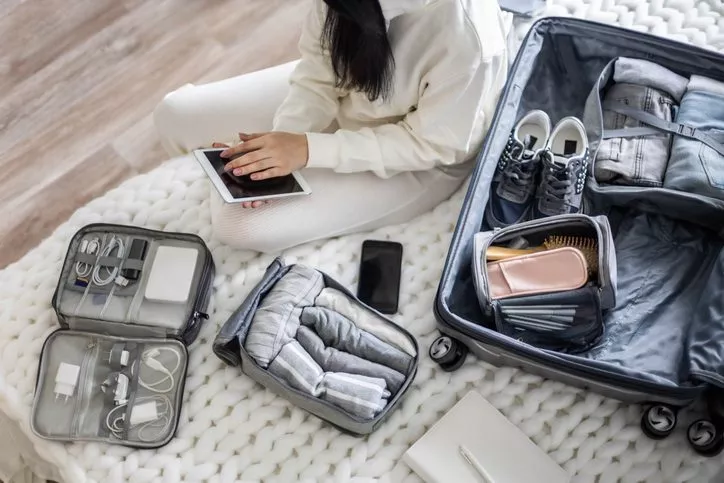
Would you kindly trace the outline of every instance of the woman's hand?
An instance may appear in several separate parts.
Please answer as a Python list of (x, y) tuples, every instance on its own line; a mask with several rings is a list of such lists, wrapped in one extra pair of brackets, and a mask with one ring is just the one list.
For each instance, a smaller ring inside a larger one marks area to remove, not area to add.
[[(251, 202), (242, 202), (241, 204), (243, 208), (257, 208), (262, 206), (268, 203), (268, 200), (258, 200)], [(229, 146), (225, 144), (213, 142), (212, 147), (215, 148), (229, 148)]]
[(306, 166), (308, 159), (308, 148), (306, 135), (281, 132), (271, 132), (251, 135), (240, 133), (241, 144), (224, 150), (221, 154), (221, 158), (231, 158), (238, 156), (225, 166), (226, 171), (230, 171), (237, 176), (250, 175), (252, 180), (261, 180), (274, 177), (285, 176)]

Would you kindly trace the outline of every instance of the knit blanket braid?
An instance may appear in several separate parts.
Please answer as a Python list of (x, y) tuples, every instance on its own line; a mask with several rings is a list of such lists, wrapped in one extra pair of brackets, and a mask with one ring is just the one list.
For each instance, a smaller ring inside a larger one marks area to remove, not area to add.
[[(497, 368), (469, 356), (463, 367), (452, 374), (441, 371), (426, 352), (438, 333), (432, 310), (438, 282), (466, 187), (432, 211), (407, 224), (297, 247), (283, 254), (290, 263), (306, 263), (328, 272), (348, 287), (355, 287), (361, 242), (368, 237), (389, 237), (404, 244), (406, 254), (402, 277), (401, 311), (393, 318), (417, 337), (422, 353), (417, 379), (399, 407), (379, 430), (365, 438), (347, 436), (271, 393), (234, 368), (226, 367), (212, 352), (211, 345), (217, 331), (258, 280), (274, 256), (229, 249), (221, 244), (211, 234), (209, 207), (210, 184), (190, 157), (172, 159), (149, 173), (135, 177), (78, 210), (47, 239), (12, 266), (0, 272), (0, 410), (19, 425), (30, 437), (37, 453), (69, 483), (102, 482), (224, 482), (245, 481), (416, 482), (421, 480), (400, 460), (404, 452), (469, 390), (476, 389), (570, 474), (573, 482), (711, 482), (724, 462), (724, 456), (709, 459), (697, 456), (686, 443), (685, 428), (694, 415), (684, 411), (675, 434), (661, 442), (644, 437), (639, 426), (642, 409), (511, 368)], [(69, 239), (83, 225), (95, 222), (108, 222), (199, 234), (209, 245), (218, 268), (210, 310), (211, 317), (190, 349), (189, 369), (177, 436), (169, 445), (157, 450), (135, 450), (120, 446), (91, 443), (62, 444), (33, 437), (28, 424), (39, 356), (45, 338), (59, 327), (50, 303)], [(628, 27), (720, 50), (724, 49), (724, 7), (721, 0), (553, 0), (544, 14), (585, 18)], [(520, 40), (531, 23), (518, 23), (515, 36)]]

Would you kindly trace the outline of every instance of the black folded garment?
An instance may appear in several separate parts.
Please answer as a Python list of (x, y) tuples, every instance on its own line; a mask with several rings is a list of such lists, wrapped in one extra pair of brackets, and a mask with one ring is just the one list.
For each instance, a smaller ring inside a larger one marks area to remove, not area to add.
[(522, 341), (541, 348), (570, 353), (585, 351), (597, 342), (603, 333), (603, 317), (595, 287), (591, 286), (572, 291), (504, 299), (499, 300), (495, 305), (495, 320), (499, 332)]

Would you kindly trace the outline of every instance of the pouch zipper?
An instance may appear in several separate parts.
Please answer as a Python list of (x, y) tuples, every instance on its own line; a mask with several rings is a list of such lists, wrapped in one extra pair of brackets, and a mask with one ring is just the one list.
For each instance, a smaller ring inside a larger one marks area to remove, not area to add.
[[(484, 288), (488, 286), (488, 273), (487, 264), (483, 259), (487, 250), (494, 241), (503, 235), (510, 234), (522, 234), (532, 230), (536, 232), (538, 228), (543, 228), (547, 226), (553, 226), (565, 224), (566, 221), (582, 221), (593, 226), (596, 231), (598, 250), (598, 290), (599, 296), (610, 283), (608, 275), (604, 269), (604, 258), (608, 260), (608, 240), (603, 240), (603, 234), (599, 225), (589, 217), (585, 215), (573, 214), (565, 215), (564, 219), (559, 218), (537, 221), (524, 225), (519, 225), (493, 230), (493, 235), (482, 245), (482, 249), (480, 254), (481, 274)], [(486, 289), (486, 310), (490, 310), (492, 303), (489, 292)]]
[(206, 248), (206, 260), (199, 285), (203, 287), (202, 291), (198, 293), (193, 305), (190, 319), (187, 323), (187, 327), (182, 336), (183, 342), (190, 344), (199, 332), (201, 323), (201, 319), (208, 320), (209, 315), (201, 310), (207, 310), (211, 289), (211, 274), (213, 271), (213, 260), (211, 252)]
[(86, 394), (92, 391), (93, 381), (87, 377), (88, 368), (94, 366), (96, 361), (98, 350), (98, 345), (93, 338), (87, 346), (79, 372), (78, 383), (78, 391), (74, 403), (73, 418), (71, 428), (71, 437), (77, 437), (80, 428), (83, 400)]

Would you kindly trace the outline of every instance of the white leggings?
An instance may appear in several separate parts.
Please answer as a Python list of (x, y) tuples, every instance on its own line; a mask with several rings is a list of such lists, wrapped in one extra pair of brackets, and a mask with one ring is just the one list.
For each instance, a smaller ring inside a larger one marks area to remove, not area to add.
[[(384, 180), (369, 172), (339, 174), (327, 169), (307, 169), (301, 171), (313, 192), (308, 196), (274, 200), (258, 208), (244, 208), (238, 205), (225, 203), (211, 186), (211, 211), (212, 227), (218, 239), (229, 246), (267, 253), (275, 253), (307, 242), (354, 233), (406, 222), (430, 210), (451, 196), (465, 179), (457, 178), (437, 170), (403, 173)], [(166, 95), (154, 111), (154, 119), (164, 147), (171, 156), (180, 156), (200, 147), (210, 147), (213, 142), (228, 142), (238, 138), (238, 132), (262, 132), (271, 130), (274, 113), (287, 94), (289, 76), (296, 62), (292, 62), (264, 70), (204, 85), (186, 85)]]

